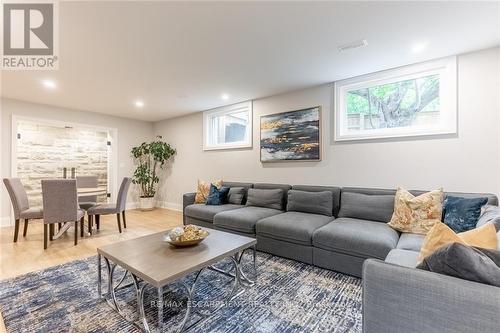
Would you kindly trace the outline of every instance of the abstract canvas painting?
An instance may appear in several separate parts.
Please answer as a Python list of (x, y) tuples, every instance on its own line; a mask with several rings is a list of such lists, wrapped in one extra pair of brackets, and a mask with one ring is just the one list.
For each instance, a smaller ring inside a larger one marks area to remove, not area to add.
[(316, 161), (320, 160), (320, 106), (299, 110), (263, 116), (261, 118), (261, 133), (260, 142), (261, 162), (290, 161)]

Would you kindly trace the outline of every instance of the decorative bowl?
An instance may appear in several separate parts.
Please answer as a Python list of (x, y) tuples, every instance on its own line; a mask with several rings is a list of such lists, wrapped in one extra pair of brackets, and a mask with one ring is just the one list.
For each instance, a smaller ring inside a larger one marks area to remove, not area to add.
[(167, 233), (163, 236), (163, 240), (176, 247), (184, 247), (193, 246), (198, 244), (204, 240), (209, 234), (209, 232), (200, 228), (197, 228), (197, 238), (193, 239), (181, 240), (172, 240), (170, 234), (171, 232)]

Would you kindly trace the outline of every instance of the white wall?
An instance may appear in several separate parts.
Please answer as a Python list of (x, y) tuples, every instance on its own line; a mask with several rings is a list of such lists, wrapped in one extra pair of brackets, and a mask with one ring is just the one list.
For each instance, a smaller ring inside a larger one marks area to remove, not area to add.
[[(120, 182), (123, 177), (132, 175), (134, 170), (133, 160), (130, 156), (130, 149), (134, 146), (138, 145), (144, 141), (152, 139), (153, 127), (152, 123), (109, 116), (96, 113), (67, 109), (44, 105), (28, 103), (9, 99), (2, 99), (0, 104), (1, 108), (0, 122), (1, 164), (1, 178), (11, 177), (11, 159), (12, 115), (46, 119), (111, 128), (116, 128), (118, 132), (118, 188)], [(9, 215), (11, 210), (10, 201), (7, 193), (2, 184), (0, 214), (0, 225), (6, 225), (10, 220)], [(129, 194), (128, 199), (129, 203), (137, 202), (137, 192), (133, 190)]]
[[(349, 143), (335, 143), (331, 142), (332, 96), (332, 88), (330, 84), (254, 101), (254, 114), (253, 149), (217, 151), (202, 151), (202, 112), (153, 124), (154, 132), (161, 135), (179, 150), (172, 165), (165, 183), (159, 192), (160, 199), (169, 207), (179, 207), (182, 201), (182, 193), (194, 191), (198, 178), (206, 180), (219, 178), (235, 181), (264, 182), (394, 188), (400, 185), (408, 188), (433, 189), (442, 186), (449, 191), (500, 192), (500, 98), (500, 47), (458, 56), (458, 91), (459, 131), (458, 136), (444, 138), (378, 141)], [(261, 115), (269, 114), (309, 107), (322, 105), (322, 117), (323, 158), (321, 162), (296, 162), (261, 164), (259, 158), (259, 120)]]

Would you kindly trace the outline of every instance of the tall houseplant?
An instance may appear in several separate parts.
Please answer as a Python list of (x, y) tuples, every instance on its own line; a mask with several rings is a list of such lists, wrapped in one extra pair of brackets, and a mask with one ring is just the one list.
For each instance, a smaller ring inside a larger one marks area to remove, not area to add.
[(163, 141), (161, 136), (157, 136), (155, 141), (149, 142), (144, 142), (139, 146), (133, 147), (131, 151), (132, 155), (138, 164), (133, 176), (133, 183), (139, 185), (141, 190), (140, 207), (143, 210), (152, 210), (154, 207), (154, 198), (160, 178), (159, 177), (159, 173), (169, 159), (176, 154), (176, 150), (167, 143)]

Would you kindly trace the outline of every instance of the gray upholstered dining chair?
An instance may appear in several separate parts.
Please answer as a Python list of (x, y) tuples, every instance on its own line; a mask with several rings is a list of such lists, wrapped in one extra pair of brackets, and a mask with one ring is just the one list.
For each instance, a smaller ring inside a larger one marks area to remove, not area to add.
[(120, 214), (122, 215), (124, 228), (126, 228), (126, 217), (125, 212), (127, 195), (132, 179), (128, 177), (125, 177), (122, 182), (119, 190), (116, 204), (99, 204), (95, 206), (88, 209), (87, 213), (89, 217), (89, 223), (92, 223), (94, 215), (97, 229), (101, 228), (100, 227), (100, 215), (105, 215), (116, 214), (118, 227), (120, 234), (122, 231), (120, 219)]
[(74, 222), (74, 245), (77, 245), (78, 239), (78, 225), (80, 222), (80, 229), (83, 237), (83, 225), (84, 211), (80, 209), (79, 210), (77, 193), (76, 180), (73, 179), (65, 180), (42, 180), (43, 209), (44, 227), (44, 248), (46, 250), (48, 235), (51, 241), (54, 235), (54, 224), (59, 223)]
[[(77, 176), (76, 179), (77, 184), (77, 188), (98, 188), (98, 176)], [(78, 198), (78, 202), (81, 209), (85, 210), (85, 211), (97, 204), (97, 195), (92, 195), (90, 196), (82, 196)]]
[(12, 204), (14, 212), (15, 221), (14, 238), (14, 242), (17, 242), (19, 230), (20, 219), (24, 219), (24, 224), (23, 237), (25, 237), (27, 233), (28, 223), (29, 219), (43, 219), (43, 212), (42, 208), (38, 207), (29, 207), (29, 202), (27, 194), (24, 187), (19, 178), (4, 178), (3, 181), (8, 191)]

